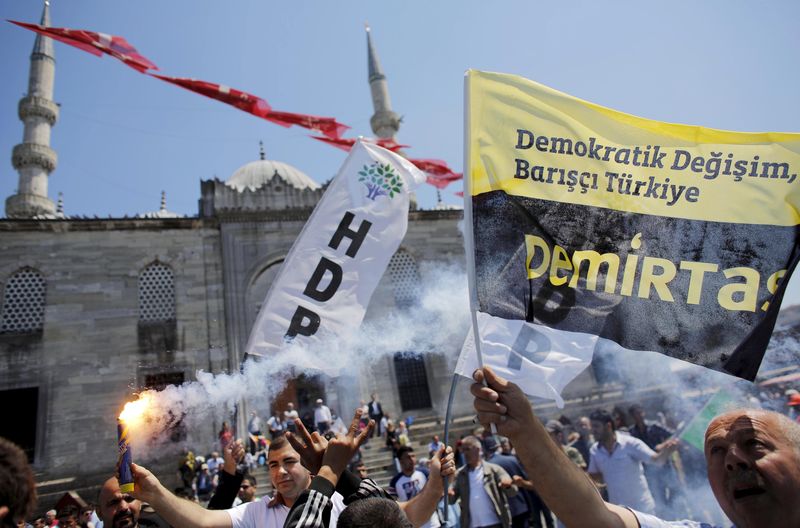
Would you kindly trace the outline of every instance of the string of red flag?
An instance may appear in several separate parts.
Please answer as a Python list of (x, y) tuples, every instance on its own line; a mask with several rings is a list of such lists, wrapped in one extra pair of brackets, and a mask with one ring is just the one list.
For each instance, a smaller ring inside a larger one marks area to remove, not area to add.
[[(149, 70), (160, 70), (154, 63), (142, 55), (124, 37), (84, 30), (53, 27), (8, 20), (16, 25), (98, 56), (105, 54), (117, 59), (132, 68), (147, 75), (230, 105), (253, 115), (284, 127), (299, 126), (323, 135), (309, 137), (346, 151), (350, 150), (355, 142), (356, 138), (341, 138), (342, 134), (351, 127), (338, 122), (335, 118), (273, 110), (265, 100), (252, 94), (224, 85), (191, 78), (175, 77), (152, 73)], [(427, 182), (438, 189), (443, 189), (453, 182), (462, 179), (463, 174), (454, 172), (443, 160), (406, 158), (427, 175)], [(400, 144), (391, 139), (377, 138), (362, 138), (396, 153), (409, 145)]]

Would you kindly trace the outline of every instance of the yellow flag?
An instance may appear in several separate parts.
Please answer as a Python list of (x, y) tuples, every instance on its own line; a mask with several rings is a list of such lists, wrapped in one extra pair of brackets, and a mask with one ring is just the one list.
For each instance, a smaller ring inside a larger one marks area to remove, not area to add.
[[(732, 132), (644, 119), (590, 103), (514, 75), (469, 71), (466, 80), (466, 199), (471, 213), (475, 288), (479, 310), (488, 315), (602, 338), (630, 350), (655, 351), (753, 380), (768, 343), (788, 276), (798, 259), (800, 134)], [(527, 350), (508, 364), (541, 360), (546, 354)]]

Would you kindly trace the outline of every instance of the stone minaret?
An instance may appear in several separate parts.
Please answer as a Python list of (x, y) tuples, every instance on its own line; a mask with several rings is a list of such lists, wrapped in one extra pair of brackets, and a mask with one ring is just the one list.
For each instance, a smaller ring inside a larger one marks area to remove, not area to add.
[(401, 119), (399, 115), (392, 111), (387, 82), (371, 39), (370, 28), (367, 24), (368, 67), (369, 81), (374, 109), (374, 113), (370, 120), (370, 124), (374, 134), (380, 138), (390, 139), (394, 137), (399, 129)]
[[(5, 205), (5, 213), (8, 218), (29, 218), (54, 215), (56, 209), (54, 203), (48, 197), (48, 176), (56, 167), (57, 155), (50, 147), (51, 128), (58, 119), (59, 111), (58, 106), (52, 101), (55, 69), (55, 62), (52, 39), (37, 34), (31, 57), (28, 92), (19, 102), (18, 113), (24, 124), (23, 142), (15, 146), (12, 153), (12, 164), (19, 174), (19, 181), (17, 193), (7, 198)], [(46, 0), (41, 20), (41, 25), (50, 26), (49, 1)]]

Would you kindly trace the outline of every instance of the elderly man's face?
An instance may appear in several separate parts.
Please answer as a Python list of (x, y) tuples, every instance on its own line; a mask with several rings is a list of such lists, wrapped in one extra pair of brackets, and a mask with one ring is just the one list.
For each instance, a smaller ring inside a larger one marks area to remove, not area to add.
[(776, 416), (764, 411), (736, 411), (714, 418), (706, 433), (705, 451), (708, 467), (708, 478), (715, 496), (726, 515), (739, 527), (774, 526), (800, 526), (800, 461), (799, 446), (793, 446), (785, 435)]
[(480, 445), (468, 443), (465, 443), (462, 448), (466, 461), (469, 466), (474, 467), (481, 463), (481, 449)]
[(128, 528), (138, 526), (138, 521), (141, 505), (140, 501), (135, 499), (129, 494), (125, 494), (120, 491), (118, 482), (116, 478), (112, 477), (105, 482), (101, 490), (99, 497), (98, 512), (100, 517), (103, 522), (104, 527), (115, 528)]

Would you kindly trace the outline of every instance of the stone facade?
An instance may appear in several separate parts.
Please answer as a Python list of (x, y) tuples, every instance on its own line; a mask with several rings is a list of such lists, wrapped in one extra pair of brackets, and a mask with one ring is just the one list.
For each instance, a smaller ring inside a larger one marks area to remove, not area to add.
[[(18, 411), (0, 427), (0, 436), (7, 436), (27, 449), (40, 483), (63, 481), (63, 489), (95, 485), (115, 467), (116, 416), (135, 391), (195, 380), (198, 370), (214, 373), (237, 371), (244, 360), (244, 349), (256, 315), (286, 256), (326, 188), (290, 165), (261, 158), (242, 167), (226, 180), (201, 181), (198, 217), (181, 219), (167, 210), (163, 195), (161, 210), (131, 219), (66, 219), (47, 196), (47, 180), (58, 159), (50, 144), (50, 131), (58, 117), (58, 108), (52, 101), (55, 70), (51, 39), (37, 37), (32, 58), (28, 95), (19, 102), (19, 115), (24, 124), (23, 142), (13, 150), (12, 161), (20, 176), (19, 191), (6, 199), (6, 219), (0, 219), (0, 298), (3, 302), (0, 335), (0, 408)], [(277, 400), (279, 408), (291, 400), (304, 412), (318, 396), (346, 417), (360, 400), (377, 391), (386, 410), (395, 417), (426, 413), (443, 416), (455, 360), (462, 344), (459, 337), (440, 350), (390, 350), (374, 364), (354, 365), (352, 373), (337, 380), (323, 377), (293, 380)], [(412, 307), (412, 290), (436, 266), (455, 264), (463, 268), (462, 212), (457, 210), (418, 211), (412, 202), (408, 232), (370, 302), (366, 320), (371, 322)], [(370, 124), (378, 137), (393, 138), (401, 123), (390, 103), (386, 79), (368, 33), (369, 78), (375, 112)], [(204, 430), (192, 430), (191, 439), (201, 451), (212, 449), (220, 423), (210, 422)], [(458, 413), (472, 413), (464, 382), (456, 402)], [(238, 414), (238, 433), (242, 436), (249, 407), (242, 401)], [(174, 472), (173, 459), (164, 456), (162, 477)], [(47, 5), (41, 23), (50, 25)]]
[[(0, 293), (6, 301), (5, 288), (17, 269), (30, 268), (42, 274), (46, 285), (44, 323), (40, 331), (0, 334), (0, 396), (13, 397), (19, 389), (37, 389), (35, 441), (32, 452), (35, 467), (46, 480), (112, 468), (116, 451), (98, 446), (115, 444), (115, 420), (121, 405), (131, 397), (132, 388), (159, 385), (164, 380), (191, 380), (198, 369), (216, 372), (232, 368), (226, 351), (222, 269), (218, 230), (214, 222), (195, 219), (173, 220), (128, 220), (0, 221)], [(174, 276), (175, 320), (165, 324), (174, 328), (175, 349), (142, 346), (139, 306), (139, 278), (143, 269), (156, 261), (169, 267)]]

